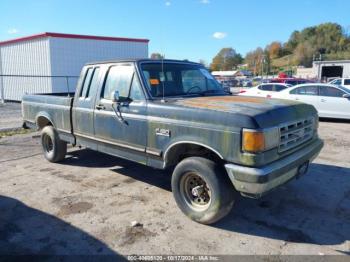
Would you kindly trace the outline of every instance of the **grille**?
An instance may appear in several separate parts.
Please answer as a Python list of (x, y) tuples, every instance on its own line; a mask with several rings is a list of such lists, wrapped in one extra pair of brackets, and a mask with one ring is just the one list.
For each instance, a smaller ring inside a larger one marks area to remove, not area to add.
[(315, 122), (314, 118), (310, 118), (302, 120), (301, 120), (284, 124), (280, 126), (280, 137), (279, 152), (283, 152), (298, 146), (305, 142), (309, 140), (313, 137), (315, 126)]

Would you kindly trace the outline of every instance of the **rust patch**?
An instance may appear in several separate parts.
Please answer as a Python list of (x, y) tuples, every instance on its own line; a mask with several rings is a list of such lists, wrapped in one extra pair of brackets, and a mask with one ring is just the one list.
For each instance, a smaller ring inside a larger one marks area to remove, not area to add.
[(218, 96), (214, 97), (208, 97), (198, 98), (200, 99), (204, 99), (204, 101), (208, 101), (208, 102), (212, 101), (225, 102), (242, 102), (257, 103), (261, 104), (266, 103), (267, 100), (264, 98), (253, 97), (243, 96)]
[(229, 108), (228, 106), (212, 103), (202, 103), (205, 101), (184, 101), (183, 104), (185, 106), (189, 106), (199, 108), (215, 109), (228, 110), (229, 110)]
[(199, 108), (213, 109), (220, 110), (230, 110), (230, 105), (231, 107), (233, 103), (246, 103), (265, 104), (269, 103), (272, 101), (268, 101), (264, 98), (253, 97), (237, 96), (218, 96), (214, 97), (204, 97), (185, 100), (180, 103), (185, 106), (189, 106)]

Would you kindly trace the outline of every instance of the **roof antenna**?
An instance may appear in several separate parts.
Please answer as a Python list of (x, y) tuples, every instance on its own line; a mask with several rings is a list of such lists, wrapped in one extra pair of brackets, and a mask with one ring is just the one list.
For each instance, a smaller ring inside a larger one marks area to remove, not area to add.
[(163, 103), (167, 102), (165, 100), (165, 84), (164, 82), (166, 78), (164, 71), (164, 60), (165, 56), (164, 47), (164, 24), (162, 23), (160, 24), (161, 40), (161, 66), (162, 76), (161, 80), (162, 84), (162, 98), (161, 102)]
[(161, 57), (161, 62), (162, 78), (161, 80), (162, 84), (162, 98), (161, 102), (163, 102), (164, 104), (165, 100), (165, 86), (164, 82), (165, 80), (164, 65), (164, 56), (166, 55), (162, 54)]

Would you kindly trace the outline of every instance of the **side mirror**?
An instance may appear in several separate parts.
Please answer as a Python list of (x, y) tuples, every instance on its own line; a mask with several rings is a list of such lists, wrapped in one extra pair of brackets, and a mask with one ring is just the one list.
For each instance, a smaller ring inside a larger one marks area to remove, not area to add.
[(120, 102), (120, 98), (119, 91), (115, 90), (113, 94), (113, 99), (111, 100), (115, 103), (116, 103)]
[(350, 99), (350, 94), (344, 94), (343, 97), (344, 98)]
[(112, 101), (113, 103), (117, 103), (121, 102), (121, 100), (120, 102), (121, 98), (119, 94), (119, 92), (120, 91), (116, 90), (113, 92), (113, 96)]
[(126, 103), (131, 102), (131, 99), (127, 97), (121, 96), (120, 95), (119, 90), (118, 92), (117, 90), (113, 92), (113, 96), (112, 101), (114, 103)]

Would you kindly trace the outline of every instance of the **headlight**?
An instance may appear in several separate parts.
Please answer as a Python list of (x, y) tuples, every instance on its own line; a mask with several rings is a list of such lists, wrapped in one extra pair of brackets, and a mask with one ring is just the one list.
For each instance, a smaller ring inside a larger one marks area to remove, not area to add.
[(255, 153), (259, 153), (276, 147), (279, 145), (280, 139), (279, 129), (277, 128), (261, 129), (263, 130), (245, 129), (244, 127), (242, 134), (242, 149), (244, 152)]

